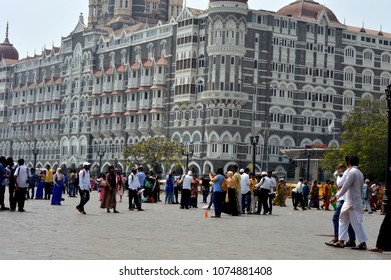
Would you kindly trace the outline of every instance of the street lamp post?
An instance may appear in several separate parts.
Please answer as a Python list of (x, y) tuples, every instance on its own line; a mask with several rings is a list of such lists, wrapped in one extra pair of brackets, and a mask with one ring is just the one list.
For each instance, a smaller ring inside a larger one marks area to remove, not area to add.
[[(388, 85), (386, 90), (385, 90), (387, 102), (388, 116), (388, 132), (387, 151), (387, 156), (386, 177), (386, 193), (389, 201), (391, 197), (391, 84), (389, 85)], [(388, 209), (386, 209), (388, 215), (390, 207), (388, 205)]]
[(34, 168), (36, 168), (37, 162), (37, 157), (39, 153), (39, 150), (36, 146), (36, 144), (32, 150), (32, 152), (34, 156)]
[(310, 164), (311, 158), (314, 154), (314, 153), (313, 149), (312, 151), (307, 150), (307, 147), (305, 150), (305, 154), (307, 157), (307, 174), (306, 178), (309, 183), (310, 181)]
[(256, 161), (256, 146), (258, 145), (259, 141), (259, 136), (257, 135), (255, 136), (250, 136), (250, 141), (252, 145), (253, 151), (252, 157), (253, 171), (252, 169), (253, 174), (255, 174), (256, 168), (255, 169)]
[(194, 151), (193, 150), (193, 146), (190, 142), (190, 144), (187, 144), (187, 148), (186, 151), (183, 151), (183, 155), (187, 156), (186, 157), (186, 169), (189, 170), (189, 160), (192, 156)]
[(101, 148), (103, 147), (99, 146), (99, 148), (97, 154), (99, 157), (99, 164), (98, 175), (99, 177), (101, 173), (102, 159), (103, 158), (105, 154), (105, 150)]

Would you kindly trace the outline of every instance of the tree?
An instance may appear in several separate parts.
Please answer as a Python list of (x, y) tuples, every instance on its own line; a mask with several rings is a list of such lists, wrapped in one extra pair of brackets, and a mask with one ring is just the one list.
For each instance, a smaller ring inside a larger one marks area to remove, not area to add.
[(338, 163), (344, 163), (344, 157), (347, 155), (357, 155), (360, 159), (360, 170), (367, 176), (377, 178), (382, 181), (385, 175), (387, 142), (387, 108), (384, 102), (376, 100), (364, 99), (348, 114), (343, 128), (343, 132), (341, 136), (342, 143), (340, 147), (336, 149), (332, 147), (327, 151), (322, 161), (321, 166), (330, 172), (334, 172)]
[(181, 163), (182, 158), (182, 154), (184, 147), (181, 143), (171, 141), (166, 138), (159, 137), (155, 137), (144, 140), (136, 144), (126, 147), (123, 152), (124, 157), (127, 162), (127, 166), (137, 165), (140, 166), (149, 166), (156, 172), (160, 170), (162, 166), (170, 166), (173, 164), (177, 164)]

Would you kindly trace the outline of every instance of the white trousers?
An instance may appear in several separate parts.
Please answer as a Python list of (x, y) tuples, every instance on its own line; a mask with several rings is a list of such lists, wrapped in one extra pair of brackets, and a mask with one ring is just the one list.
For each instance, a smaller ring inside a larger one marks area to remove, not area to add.
[(239, 213), (241, 213), (242, 209), (242, 195), (240, 190), (239, 189), (237, 196), (237, 197), (239, 204), (240, 209), (239, 207)]
[(347, 209), (343, 207), (340, 214), (339, 221), (339, 240), (343, 240), (344, 241), (348, 239), (348, 230), (349, 224), (351, 224), (353, 228), (356, 235), (356, 237), (360, 244), (367, 241), (369, 239), (368, 238), (364, 229), (363, 224), (363, 213), (362, 209), (355, 210), (351, 208)]

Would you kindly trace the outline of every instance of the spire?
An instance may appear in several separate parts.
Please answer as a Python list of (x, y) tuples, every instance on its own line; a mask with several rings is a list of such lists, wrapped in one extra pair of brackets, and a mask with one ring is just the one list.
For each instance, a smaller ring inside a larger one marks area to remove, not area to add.
[(6, 39), (8, 39), (9, 33), (9, 23), (7, 20), (6, 31)]
[(4, 44), (10, 44), (9, 39), (9, 23), (7, 20), (6, 31), (6, 36), (4, 42)]

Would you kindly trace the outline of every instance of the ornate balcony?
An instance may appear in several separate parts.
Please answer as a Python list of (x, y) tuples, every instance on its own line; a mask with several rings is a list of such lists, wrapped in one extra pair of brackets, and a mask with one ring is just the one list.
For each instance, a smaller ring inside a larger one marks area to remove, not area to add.
[(249, 95), (246, 93), (234, 91), (203, 91), (199, 96), (200, 100), (205, 102), (212, 103), (220, 103), (224, 102), (229, 101), (235, 104), (236, 105), (243, 105), (250, 101), (249, 99)]

